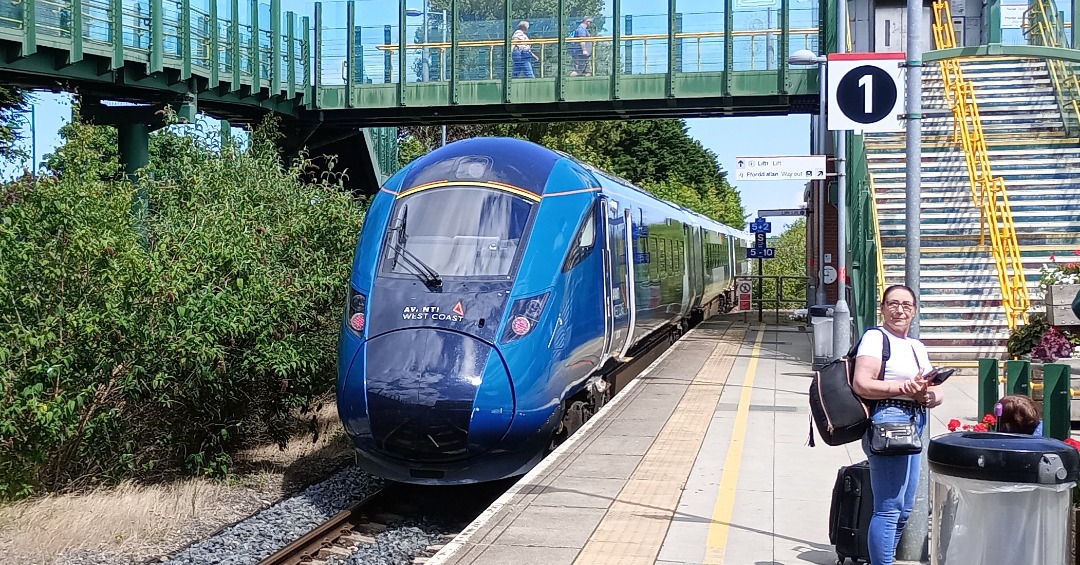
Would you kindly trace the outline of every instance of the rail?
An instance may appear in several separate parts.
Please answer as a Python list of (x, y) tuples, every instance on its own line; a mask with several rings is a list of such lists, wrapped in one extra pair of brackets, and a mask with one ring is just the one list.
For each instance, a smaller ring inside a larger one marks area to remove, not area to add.
[[(23, 57), (34, 54), (42, 47), (69, 52), (68, 64), (78, 63), (88, 54), (109, 59), (108, 70), (120, 69), (128, 61), (146, 64), (148, 75), (168, 69), (178, 71), (179, 82), (200, 76), (209, 80), (211, 88), (221, 87), (224, 92), (238, 92), (244, 85), (255, 92), (267, 87), (272, 95), (287, 94), (288, 98), (310, 100), (311, 78), (310, 19), (282, 9), (280, 0), (271, 0), (270, 6), (260, 5), (258, 0), (232, 0), (231, 5), (215, 2), (199, 0), (9, 0), (0, 4), (0, 40), (20, 42)], [(238, 18), (241, 7), (249, 11), (245, 23)]]
[[(973, 84), (964, 78), (958, 58), (951, 58), (940, 61), (946, 99), (954, 114), (954, 135), (963, 149), (970, 179), (973, 202), (981, 209), (979, 245), (985, 245), (988, 231), (998, 275), (1003, 305), (1010, 330), (1027, 321), (1027, 311), (1031, 305), (1013, 218), (1004, 179), (993, 174), (989, 159), (989, 155)], [(956, 48), (956, 35), (948, 0), (935, 0), (933, 4), (934, 17), (933, 30), (936, 47), (940, 49)]]
[[(1080, 131), (1080, 81), (1071, 64), (1059, 59), (1047, 58), (1045, 60), (1065, 127), (1065, 133), (1072, 138)], [(1033, 0), (1031, 6), (1025, 13), (1028, 24), (1024, 30), (1030, 44), (1051, 47), (1067, 47), (1067, 41), (1060, 15), (1053, 0)]]
[[(702, 41), (721, 40), (727, 35), (722, 31), (703, 32), (675, 32), (674, 39), (694, 42), (696, 55), (696, 66), (687, 70), (685, 58), (681, 72), (702, 72), (710, 61), (702, 62), (702, 54), (708, 52), (702, 49)], [(783, 30), (778, 28), (755, 30), (737, 30), (731, 32), (732, 38), (748, 39), (747, 48), (752, 54), (762, 48), (770, 49), (772, 40), (780, 37)], [(643, 58), (642, 64), (645, 69), (649, 69), (649, 42), (661, 43), (662, 57), (667, 58), (667, 47), (671, 38), (665, 33), (620, 35), (620, 40), (629, 44), (636, 41)], [(458, 41), (457, 48), (486, 47), (490, 80), (496, 78), (495, 73), (497, 57), (505, 47), (505, 41), (501, 39)], [(447, 52), (453, 48), (453, 43), (446, 41), (406, 43), (406, 51), (428, 50), (437, 55), (439, 76), (446, 77)], [(548, 48), (559, 49), (560, 39), (555, 36), (518, 41), (511, 41), (511, 45), (528, 45), (533, 48), (540, 46), (539, 61), (545, 61)], [(803, 37), (802, 48), (813, 49), (819, 34), (818, 28), (799, 28), (788, 30), (792, 38)], [(567, 46), (577, 43), (594, 43), (610, 41), (610, 37), (595, 36), (591, 37), (567, 37), (562, 40)], [(393, 55), (400, 47), (396, 44), (375, 45), (377, 50)], [(589, 57), (590, 74), (596, 75), (596, 57)], [(545, 65), (540, 64), (537, 78), (545, 78)], [(750, 58), (750, 70), (756, 70), (756, 58)], [(348, 67), (343, 63), (343, 71)]]
[[(744, 314), (756, 309), (758, 314), (758, 321), (761, 322), (763, 318), (763, 308), (765, 304), (770, 304), (775, 316), (779, 316), (781, 307), (790, 306), (794, 309), (806, 307), (806, 292), (808, 276), (772, 275), (760, 275), (742, 275), (737, 278), (752, 281), (754, 290), (751, 294), (750, 310), (743, 310)], [(772, 298), (766, 298), (765, 294), (769, 292), (764, 288), (766, 281), (770, 283)], [(799, 289), (788, 293), (796, 296), (785, 297), (784, 287)], [(784, 283), (797, 283), (793, 285)]]

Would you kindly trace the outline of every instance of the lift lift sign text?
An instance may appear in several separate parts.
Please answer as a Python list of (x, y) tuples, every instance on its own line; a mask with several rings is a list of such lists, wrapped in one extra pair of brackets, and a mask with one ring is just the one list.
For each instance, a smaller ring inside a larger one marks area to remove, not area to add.
[(459, 322), (463, 320), (463, 316), (441, 312), (441, 307), (437, 306), (408, 306), (404, 308), (402, 316), (403, 320), (431, 320), (442, 321)]
[(736, 180), (811, 180), (824, 179), (826, 175), (825, 156), (806, 155), (808, 156), (776, 156), (736, 157)]

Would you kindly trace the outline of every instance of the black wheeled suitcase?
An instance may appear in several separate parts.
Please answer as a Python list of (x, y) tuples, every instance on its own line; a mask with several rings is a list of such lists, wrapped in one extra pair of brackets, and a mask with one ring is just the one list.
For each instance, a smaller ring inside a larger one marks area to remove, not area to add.
[(837, 564), (842, 565), (847, 558), (857, 563), (869, 563), (868, 540), (868, 531), (870, 520), (873, 514), (873, 498), (870, 482), (870, 469), (867, 461), (844, 467), (839, 470), (832, 494), (829, 529), (830, 542), (834, 545), (837, 555)]

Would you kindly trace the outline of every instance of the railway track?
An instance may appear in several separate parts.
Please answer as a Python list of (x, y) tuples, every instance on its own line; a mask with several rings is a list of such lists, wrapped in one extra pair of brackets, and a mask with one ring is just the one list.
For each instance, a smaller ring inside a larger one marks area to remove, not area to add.
[[(316, 565), (347, 558), (363, 546), (375, 544), (378, 535), (400, 526), (408, 520), (425, 519), (443, 525), (445, 530), (440, 539), (414, 558), (413, 565), (421, 565), (466, 526), (518, 479), (514, 478), (492, 483), (444, 487), (411, 485), (392, 483), (347, 509), (262, 561), (259, 565)], [(612, 384), (614, 395), (640, 373), (673, 344), (678, 335), (674, 333), (659, 336), (633, 355), (631, 360), (618, 366), (604, 377)]]
[(390, 483), (379, 491), (360, 501), (262, 561), (259, 565), (282, 565), (317, 564), (346, 559), (362, 547), (374, 545), (381, 534), (421, 522), (438, 527), (444, 533), (436, 537), (436, 542), (416, 557), (415, 563), (423, 563), (424, 554), (432, 555), (471, 521), (512, 484), (512, 480), (493, 483), (444, 487), (412, 485)]

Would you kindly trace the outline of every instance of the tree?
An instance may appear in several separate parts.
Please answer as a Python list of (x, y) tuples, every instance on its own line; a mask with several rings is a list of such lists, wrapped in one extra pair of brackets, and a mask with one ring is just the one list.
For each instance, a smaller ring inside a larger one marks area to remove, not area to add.
[[(460, 0), (458, 4), (459, 13), (463, 21), (492, 20), (490, 21), (502, 20), (504, 13), (504, 0)], [(513, 0), (511, 17), (515, 19), (550, 18), (557, 16), (558, 8), (558, 0)], [(567, 0), (565, 10), (568, 17), (588, 15), (597, 15), (602, 11), (604, 4), (603, 0)], [(435, 11), (450, 10), (450, 0), (430, 0), (429, 5), (429, 12)]]
[[(775, 258), (763, 260), (763, 270), (765, 276), (779, 276), (804, 277), (807, 269), (806, 256), (806, 218), (801, 218), (788, 227), (771, 245), (775, 250)], [(806, 281), (801, 279), (788, 279), (783, 281), (783, 296), (785, 303), (781, 304), (781, 308), (794, 306), (798, 302), (805, 302), (806, 294)], [(767, 301), (777, 297), (775, 280), (764, 279), (762, 286), (762, 295)]]
[[(350, 264), (363, 217), (363, 207), (334, 181), (303, 182), (309, 163), (302, 157), (290, 164), (281, 162), (275, 124), (268, 120), (252, 131), (245, 147), (237, 140), (216, 144), (216, 130), (186, 135), (167, 127), (151, 135), (150, 161), (135, 183), (117, 173), (115, 155), (101, 151), (115, 129), (73, 121), (64, 143), (48, 161), (63, 170), (0, 184), (0, 499), (136, 476), (146, 478), (178, 472), (228, 474), (231, 452), (248, 441), (266, 439), (282, 442), (292, 434), (290, 415), (333, 391), (336, 347)], [(141, 188), (150, 202), (143, 235), (133, 230), (132, 199)]]
[(20, 138), (18, 130), (23, 120), (22, 115), (28, 108), (28, 100), (25, 92), (21, 89), (9, 86), (0, 86), (0, 161), (8, 161), (22, 156), (24, 152), (19, 150), (18, 143)]
[[(662, 120), (600, 121), (505, 124), (477, 126), (451, 126), (448, 130), (448, 141), (484, 135), (514, 137), (525, 139), (568, 154), (583, 162), (620, 177), (661, 197), (740, 229), (745, 226), (745, 214), (739, 194), (727, 181), (727, 173), (720, 167), (715, 155), (690, 136), (683, 120), (668, 119)], [(400, 135), (403, 142), (402, 163), (407, 163), (437, 146), (440, 132), (438, 127), (421, 126), (401, 128)]]

